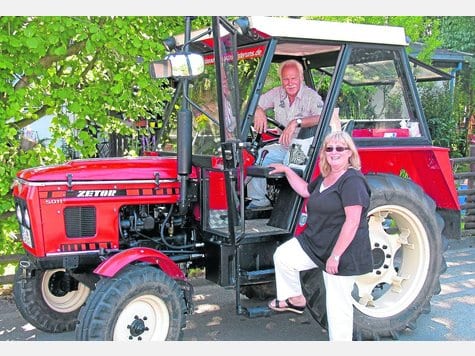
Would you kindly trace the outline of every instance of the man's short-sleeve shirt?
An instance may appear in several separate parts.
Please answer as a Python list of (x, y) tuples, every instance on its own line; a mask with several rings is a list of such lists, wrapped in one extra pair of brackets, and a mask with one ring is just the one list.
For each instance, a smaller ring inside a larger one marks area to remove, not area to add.
[[(268, 91), (261, 96), (259, 100), (259, 107), (265, 110), (274, 109), (274, 119), (286, 127), (287, 127), (288, 123), (294, 119), (318, 115), (320, 114), (323, 106), (323, 101), (320, 95), (314, 90), (307, 86), (302, 84), (293, 104), (291, 106), (287, 94), (282, 86), (276, 87)], [(299, 130), (296, 130), (295, 136), (297, 135)]]

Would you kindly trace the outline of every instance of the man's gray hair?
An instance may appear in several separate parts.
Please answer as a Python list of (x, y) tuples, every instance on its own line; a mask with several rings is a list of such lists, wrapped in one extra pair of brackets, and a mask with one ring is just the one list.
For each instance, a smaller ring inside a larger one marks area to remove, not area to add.
[(288, 66), (297, 68), (299, 72), (300, 76), (300, 77), (303, 81), (303, 67), (302, 63), (294, 59), (289, 59), (291, 60), (287, 60), (280, 63), (279, 71), (279, 75), (281, 79), (282, 77), (282, 72), (284, 68)]

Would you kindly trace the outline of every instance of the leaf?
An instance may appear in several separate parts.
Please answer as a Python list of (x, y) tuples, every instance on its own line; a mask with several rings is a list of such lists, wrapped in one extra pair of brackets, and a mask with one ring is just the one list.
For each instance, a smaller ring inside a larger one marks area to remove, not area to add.
[(58, 47), (54, 49), (53, 53), (58, 56), (63, 56), (67, 54), (67, 50), (66, 46), (60, 46), (62, 47)]
[(27, 48), (34, 49), (38, 48), (39, 44), (39, 40), (36, 38), (28, 38), (26, 41)]

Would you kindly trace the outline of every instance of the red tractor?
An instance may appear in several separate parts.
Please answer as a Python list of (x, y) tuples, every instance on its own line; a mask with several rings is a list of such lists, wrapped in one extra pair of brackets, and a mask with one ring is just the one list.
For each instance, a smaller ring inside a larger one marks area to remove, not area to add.
[[(75, 330), (77, 340), (181, 340), (188, 315), (193, 312), (193, 289), (187, 276), (190, 268), (203, 268), (207, 280), (236, 289), (236, 312), (251, 317), (267, 315), (268, 308), (247, 307), (245, 298), (265, 300), (275, 294), (273, 254), (278, 245), (305, 230), (306, 201), (294, 193), (284, 178), (268, 177), (268, 169), (256, 162), (257, 150), (276, 141), (280, 130), (269, 111), (269, 131), (261, 135), (251, 127), (260, 94), (278, 83), (277, 66), (282, 60), (297, 59), (305, 68), (305, 81), (325, 98), (319, 125), (300, 130), (299, 139), (307, 144), (302, 159), (291, 166), (310, 182), (318, 173), (317, 155), (323, 138), (329, 130), (333, 110), (338, 107), (342, 130), (352, 133), (362, 159), (362, 169), (372, 189), (369, 223), (375, 270), (359, 278), (354, 289), (354, 338), (360, 340), (396, 339), (402, 330), (415, 328), (419, 314), (429, 312), (432, 295), (440, 293), (440, 276), (446, 268), (444, 254), (447, 238), (457, 238), (460, 224), (460, 210), (447, 148), (433, 146), (415, 83), (422, 81), (447, 79), (447, 75), (406, 55), (406, 37), (403, 28), (266, 17), (211, 18), (210, 26), (202, 31), (191, 31), (192, 17), (186, 17), (184, 34), (166, 42), (174, 48), (166, 59), (149, 64), (153, 79), (168, 77), (176, 92), (163, 116), (163, 125), (156, 138), (157, 149), (140, 157), (81, 159), (54, 166), (35, 167), (18, 172), (14, 187), (14, 196), (25, 256), (18, 266), (13, 297), (23, 317), (40, 330), (55, 333)], [(314, 270), (301, 274), (310, 314), (325, 327), (322, 275)], [(249, 179), (266, 177), (272, 209), (250, 213), (246, 208), (246, 190)]]

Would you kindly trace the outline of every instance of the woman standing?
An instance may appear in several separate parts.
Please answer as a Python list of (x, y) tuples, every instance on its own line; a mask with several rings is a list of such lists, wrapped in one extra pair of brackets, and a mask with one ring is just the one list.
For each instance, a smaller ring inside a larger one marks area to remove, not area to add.
[(271, 174), (284, 172), (292, 188), (301, 196), (308, 199), (307, 206), (308, 217), (307, 226), (303, 233), (289, 240), (277, 248), (274, 254), (274, 259), (277, 295), (267, 306), (276, 311), (289, 311), (301, 314), (305, 308), (306, 302), (302, 292), (299, 272), (317, 267), (322, 268), (326, 292), (326, 303), (329, 337), (330, 341), (351, 341), (353, 334), (353, 301), (352, 292), (356, 277), (372, 271), (372, 257), (369, 236), (367, 216), (370, 199), (370, 190), (364, 176), (360, 171), (361, 163), (356, 147), (350, 135), (340, 130), (331, 133), (324, 139), (319, 158), (320, 175), (311, 183), (307, 183), (290, 168), (281, 164), (270, 164), (274, 169)]

